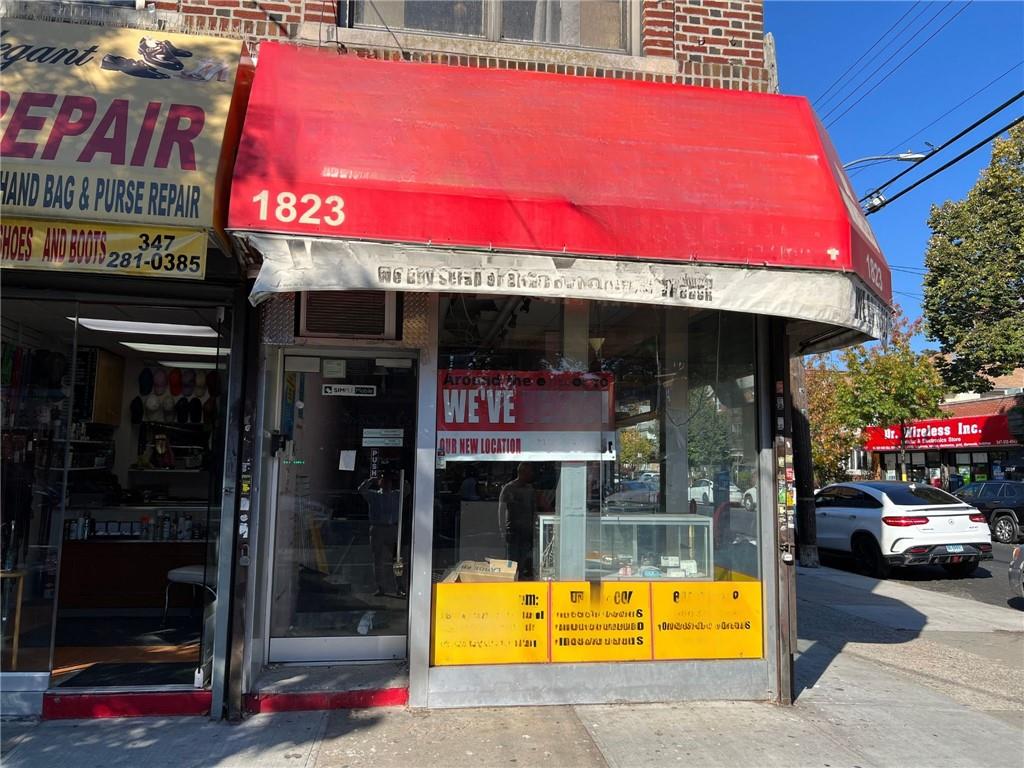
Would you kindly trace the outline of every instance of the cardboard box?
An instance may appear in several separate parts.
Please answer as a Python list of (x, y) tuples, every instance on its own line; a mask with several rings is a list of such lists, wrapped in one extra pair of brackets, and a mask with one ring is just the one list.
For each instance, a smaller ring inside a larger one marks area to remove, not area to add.
[(515, 581), (518, 568), (517, 562), (487, 558), (483, 561), (461, 561), (444, 575), (441, 583), (455, 583), (508, 582)]

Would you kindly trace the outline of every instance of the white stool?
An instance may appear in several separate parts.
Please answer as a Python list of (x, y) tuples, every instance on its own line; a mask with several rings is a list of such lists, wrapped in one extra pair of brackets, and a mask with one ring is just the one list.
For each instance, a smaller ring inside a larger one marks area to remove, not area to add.
[[(162, 624), (166, 624), (167, 615), (169, 606), (169, 591), (172, 585), (176, 583), (191, 585), (194, 593), (196, 587), (205, 587), (215, 599), (216, 595), (216, 579), (217, 575), (215, 567), (205, 567), (201, 565), (189, 565), (171, 569), (167, 574), (168, 583), (165, 589), (165, 603)], [(204, 582), (204, 570), (206, 579)]]

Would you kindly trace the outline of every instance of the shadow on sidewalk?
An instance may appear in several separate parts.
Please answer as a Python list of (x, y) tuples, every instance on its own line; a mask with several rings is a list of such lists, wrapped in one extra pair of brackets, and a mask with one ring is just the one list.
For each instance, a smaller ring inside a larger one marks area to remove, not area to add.
[[(814, 686), (839, 654), (851, 643), (884, 644), (902, 644), (918, 638), (927, 623), (927, 616), (901, 601), (865, 589), (810, 576), (810, 579), (798, 580), (797, 595), (798, 637), (802, 650), (795, 660), (794, 679), (794, 701), (806, 690)], [(872, 591), (881, 581), (866, 577), (858, 576), (868, 582)], [(835, 605), (842, 605), (844, 610), (836, 609)]]

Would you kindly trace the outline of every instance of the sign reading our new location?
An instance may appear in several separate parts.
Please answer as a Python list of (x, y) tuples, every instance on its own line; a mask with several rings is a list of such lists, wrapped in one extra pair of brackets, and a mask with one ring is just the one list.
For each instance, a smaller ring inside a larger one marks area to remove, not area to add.
[[(192, 278), (202, 277), (205, 241), (195, 240), (190, 248), (185, 232), (205, 232), (213, 226), (216, 181), (240, 51), (238, 41), (139, 30), (6, 19), (0, 44), (0, 70), (3, 76), (0, 94), (0, 187), (2, 263), (3, 267), (76, 271), (108, 271), (128, 274)], [(26, 230), (25, 219), (41, 222)]]
[(448, 370), (438, 373), (438, 405), (437, 450), (439, 458), (458, 461), (538, 461), (549, 460), (576, 461), (610, 459), (615, 457), (613, 379), (610, 373), (522, 371)]

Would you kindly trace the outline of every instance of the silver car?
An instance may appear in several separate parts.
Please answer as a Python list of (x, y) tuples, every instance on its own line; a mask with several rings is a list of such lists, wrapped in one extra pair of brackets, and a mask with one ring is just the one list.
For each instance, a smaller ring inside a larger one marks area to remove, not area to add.
[(1017, 545), (1013, 550), (1008, 571), (1009, 584), (1012, 592), (1019, 597), (1024, 598), (1024, 546)]

